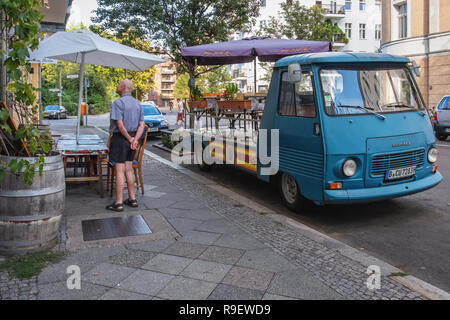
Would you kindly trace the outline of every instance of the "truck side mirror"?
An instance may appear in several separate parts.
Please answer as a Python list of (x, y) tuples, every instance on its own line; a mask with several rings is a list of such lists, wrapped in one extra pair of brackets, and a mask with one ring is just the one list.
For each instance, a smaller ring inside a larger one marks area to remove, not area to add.
[(417, 65), (416, 61), (413, 60), (412, 63), (412, 69), (414, 73), (417, 77), (420, 77), (420, 72), (419, 68), (421, 68)]
[(295, 63), (288, 65), (288, 70), (289, 80), (290, 82), (295, 83), (300, 82), (302, 77), (302, 70), (300, 64), (296, 63)]

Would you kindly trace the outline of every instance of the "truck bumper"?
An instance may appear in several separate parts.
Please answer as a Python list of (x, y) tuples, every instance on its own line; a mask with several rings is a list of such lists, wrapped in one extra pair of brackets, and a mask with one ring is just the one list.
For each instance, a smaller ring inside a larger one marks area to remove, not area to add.
[(443, 179), (442, 175), (438, 172), (437, 172), (429, 176), (416, 181), (393, 185), (373, 188), (372, 188), (341, 190), (324, 190), (324, 204), (341, 204), (358, 203), (375, 201), (394, 198), (408, 195), (423, 191), (433, 187), (440, 183)]

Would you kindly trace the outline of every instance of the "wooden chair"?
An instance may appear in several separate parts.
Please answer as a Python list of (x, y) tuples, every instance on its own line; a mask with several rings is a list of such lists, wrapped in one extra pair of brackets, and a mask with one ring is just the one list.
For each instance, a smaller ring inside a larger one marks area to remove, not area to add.
[[(136, 191), (141, 190), (142, 195), (144, 195), (144, 190), (142, 174), (142, 168), (141, 170), (143, 156), (147, 140), (148, 131), (147, 133), (147, 128), (145, 126), (143, 134), (139, 142), (132, 165), (135, 176)], [(108, 172), (107, 183), (109, 184), (110, 192), (110, 197), (112, 197), (114, 188), (115, 179), (114, 168), (114, 164), (109, 161), (108, 164)]]

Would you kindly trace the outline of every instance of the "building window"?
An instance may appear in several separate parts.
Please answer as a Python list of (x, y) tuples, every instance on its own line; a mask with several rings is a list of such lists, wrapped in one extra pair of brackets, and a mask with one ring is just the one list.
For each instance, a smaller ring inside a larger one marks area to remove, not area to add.
[(359, 24), (359, 38), (362, 40), (366, 39), (366, 24)]
[(351, 9), (352, 1), (350, 0), (346, 0), (345, 3), (345, 9), (346, 11), (350, 11)]
[(345, 23), (345, 33), (348, 39), (350, 39), (352, 34), (352, 24), (350, 23)]
[(406, 38), (407, 36), (407, 5), (406, 3), (404, 4), (399, 6), (399, 17), (398, 15), (399, 23), (399, 38)]
[(375, 4), (378, 11), (379, 12), (381, 12), (381, 0), (375, 0)]
[(364, 11), (365, 9), (365, 4), (366, 6), (365, 0), (360, 0), (359, 3), (359, 7), (360, 11)]
[(266, 0), (261, 0), (261, 7), (266, 7)]
[(381, 30), (381, 24), (376, 24), (375, 27), (375, 38), (376, 40), (380, 40), (381, 38), (382, 31)]
[(260, 27), (262, 28), (266, 26), (266, 20), (260, 20)]

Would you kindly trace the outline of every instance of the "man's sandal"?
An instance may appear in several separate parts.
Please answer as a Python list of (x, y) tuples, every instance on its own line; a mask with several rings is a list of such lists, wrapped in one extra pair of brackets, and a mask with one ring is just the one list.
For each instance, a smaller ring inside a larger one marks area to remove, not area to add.
[(108, 210), (119, 212), (122, 212), (124, 210), (123, 205), (122, 203), (114, 203), (112, 204), (111, 204), (107, 206), (106, 207), (107, 211)]
[(134, 200), (128, 199), (124, 201), (124, 204), (129, 206), (132, 207), (138, 207), (138, 204), (136, 199)]

